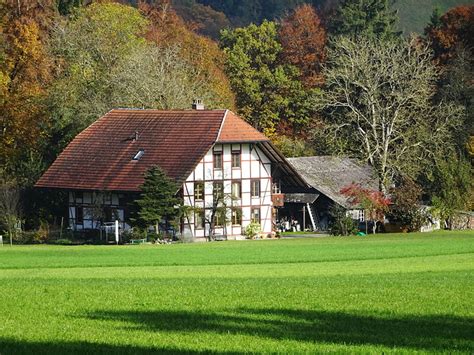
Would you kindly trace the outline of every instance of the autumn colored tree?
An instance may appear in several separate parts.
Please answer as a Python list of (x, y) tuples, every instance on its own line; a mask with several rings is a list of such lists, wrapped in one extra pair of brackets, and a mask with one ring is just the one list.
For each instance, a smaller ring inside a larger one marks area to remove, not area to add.
[(441, 64), (445, 64), (454, 57), (457, 49), (461, 45), (465, 48), (471, 51), (471, 56), (474, 52), (474, 5), (469, 6), (459, 6), (450, 10), (440, 17), (437, 13), (433, 14), (431, 22), (425, 30), (426, 37), (431, 43), (436, 60)]
[(141, 15), (138, 10), (131, 7), (112, 3), (95, 3), (89, 6), (77, 8), (68, 20), (58, 24), (53, 33), (51, 41), (51, 49), (55, 56), (56, 62), (61, 64), (56, 79), (48, 93), (48, 109), (51, 115), (53, 124), (50, 134), (51, 138), (51, 145), (57, 149), (53, 154), (57, 154), (75, 135), (113, 107), (110, 78), (115, 69), (130, 55), (138, 48), (146, 47), (146, 41), (141, 37), (145, 31), (148, 23)]
[[(52, 64), (45, 45), (51, 24), (56, 14), (54, 1), (7, 0), (0, 4), (0, 17), (2, 25), (1, 39), (3, 43), (0, 58), (0, 88), (2, 95), (0, 102), (0, 158), (0, 164), (11, 170), (17, 170), (19, 162), (29, 154), (38, 150), (47, 120), (42, 103), (52, 76)], [(23, 172), (27, 179), (28, 172)], [(24, 181), (19, 181), (22, 185)]]
[(259, 26), (252, 24), (244, 28), (238, 28), (234, 30), (223, 30), (221, 37), (221, 45), (226, 55), (226, 71), (236, 94), (238, 111), (244, 118), (256, 128), (270, 135), (275, 133), (281, 121), (288, 123), (293, 130), (287, 134), (293, 134), (305, 127), (312, 116), (312, 107), (309, 99), (310, 91), (305, 89), (299, 79), (299, 70), (294, 66), (280, 61), (282, 48), (278, 40), (276, 23), (265, 21)]
[(211, 108), (234, 108), (234, 95), (231, 88), (230, 83), (224, 71), (224, 65), (225, 57), (223, 53), (215, 42), (209, 38), (199, 35), (185, 25), (183, 19), (178, 16), (172, 5), (170, 0), (158, 0), (151, 4), (143, 1), (139, 3), (139, 8), (141, 12), (150, 22), (145, 38), (149, 41), (153, 42), (162, 47), (172, 46), (180, 48), (180, 55), (192, 65), (196, 68), (196, 74), (199, 80), (206, 84), (206, 88), (211, 96), (215, 99), (211, 102), (204, 103)]
[(282, 53), (284, 61), (296, 66), (300, 71), (300, 80), (308, 87), (320, 86), (323, 81), (321, 70), (326, 58), (326, 31), (319, 16), (314, 8), (307, 3), (296, 8), (292, 14), (282, 20), (279, 32), (279, 38), (283, 49)]
[(383, 222), (385, 214), (386, 213), (391, 202), (389, 198), (385, 197), (382, 192), (365, 188), (364, 188), (359, 184), (354, 183), (341, 189), (340, 193), (348, 198), (350, 204), (362, 208), (364, 211), (366, 226), (366, 233), (368, 233), (368, 221), (372, 222), (372, 231), (374, 235), (376, 232), (378, 222)]

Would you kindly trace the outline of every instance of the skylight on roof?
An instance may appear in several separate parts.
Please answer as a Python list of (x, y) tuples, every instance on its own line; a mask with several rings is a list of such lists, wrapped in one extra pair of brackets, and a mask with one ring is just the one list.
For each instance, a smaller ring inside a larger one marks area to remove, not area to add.
[(133, 158), (132, 160), (136, 161), (140, 160), (140, 159), (144, 154), (145, 150), (144, 152), (144, 149), (140, 149)]

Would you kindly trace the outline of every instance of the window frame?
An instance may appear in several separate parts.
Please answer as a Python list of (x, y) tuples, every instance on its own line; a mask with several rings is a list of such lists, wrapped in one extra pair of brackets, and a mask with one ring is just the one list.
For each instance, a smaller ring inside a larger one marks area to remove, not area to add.
[(213, 166), (214, 170), (222, 170), (223, 168), (223, 152), (221, 151), (214, 151), (213, 154)]
[[(241, 152), (240, 150), (238, 151), (232, 151), (231, 154), (231, 166), (233, 169), (237, 169), (241, 168)], [(236, 156), (237, 158), (237, 159), (235, 158)], [(238, 164), (235, 164), (236, 163)]]
[[(252, 207), (251, 210), (251, 214), (250, 218), (252, 223), (257, 223), (261, 225), (261, 208), (259, 207)], [(255, 214), (253, 213), (256, 211), (258, 211), (258, 220), (255, 218), (254, 217)]]
[[(260, 179), (252, 179), (251, 182), (251, 197), (253, 198), (257, 198), (261, 197), (261, 183)], [(253, 187), (258, 186), (257, 190)], [(258, 185), (253, 185), (256, 184)]]
[[(232, 181), (231, 186), (231, 195), (233, 199), (240, 200), (242, 197), (242, 182), (240, 181)], [(239, 186), (238, 189), (239, 194), (238, 195), (234, 195), (234, 185), (238, 185)]]
[[(194, 215), (194, 226), (196, 230), (204, 230), (205, 228), (205, 210), (203, 209), (196, 209)], [(199, 225), (197, 222), (199, 217), (201, 223)]]
[(225, 211), (221, 210), (216, 210), (214, 217), (214, 228), (223, 228), (225, 223)]
[[(194, 200), (197, 201), (204, 201), (204, 182), (202, 181), (195, 181), (194, 184)], [(196, 191), (199, 191), (200, 193), (200, 199), (196, 193)], [(199, 189), (197, 189), (198, 186), (202, 187)]]
[[(221, 197), (221, 202), (223, 201), (224, 197), (224, 183), (220, 181), (214, 181), (213, 184), (213, 200), (215, 200), (219, 198), (217, 197)], [(219, 189), (221, 191), (217, 191), (218, 189), (215, 188), (218, 186), (222, 187)], [(219, 196), (218, 194), (219, 192)]]
[(242, 208), (240, 207), (233, 207), (231, 210), (231, 222), (233, 226), (242, 226)]

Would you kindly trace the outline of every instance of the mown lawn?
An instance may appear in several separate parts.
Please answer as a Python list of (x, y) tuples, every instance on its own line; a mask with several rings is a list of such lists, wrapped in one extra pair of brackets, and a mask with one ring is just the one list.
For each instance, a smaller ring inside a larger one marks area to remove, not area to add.
[(0, 246), (0, 354), (32, 353), (47, 354), (127, 353), (132, 354), (152, 353), (245, 352), (359, 352), (363, 353), (416, 352), (474, 353), (474, 233), (464, 232), (340, 238), (331, 237), (306, 239), (205, 243), (207, 244), (118, 246)]

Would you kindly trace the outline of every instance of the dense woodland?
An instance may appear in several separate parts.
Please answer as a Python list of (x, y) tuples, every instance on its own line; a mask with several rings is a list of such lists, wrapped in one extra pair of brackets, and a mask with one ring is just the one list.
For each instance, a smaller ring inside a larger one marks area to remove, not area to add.
[(33, 184), (75, 135), (113, 107), (131, 107), (169, 109), (188, 109), (193, 98), (202, 98), (208, 108), (230, 108), (268, 136), (288, 156), (320, 154), (340, 154), (358, 158), (372, 165), (380, 180), (380, 191), (394, 201), (393, 216), (410, 224), (417, 218), (413, 206), (421, 202), (433, 205), (443, 218), (449, 219), (456, 210), (472, 209), (472, 168), (474, 152), (473, 91), (474, 6), (459, 6), (444, 13), (434, 12), (423, 33), (418, 36), (405, 36), (399, 29), (398, 15), (386, 0), (301, 1), (297, 0), (276, 1), (150, 0), (144, 1), (19, 0), (0, 0), (0, 108), (1, 116), (0, 155), (1, 177), (0, 215), (3, 229), (34, 229), (58, 222), (57, 216), (64, 216), (62, 194), (35, 190)]

